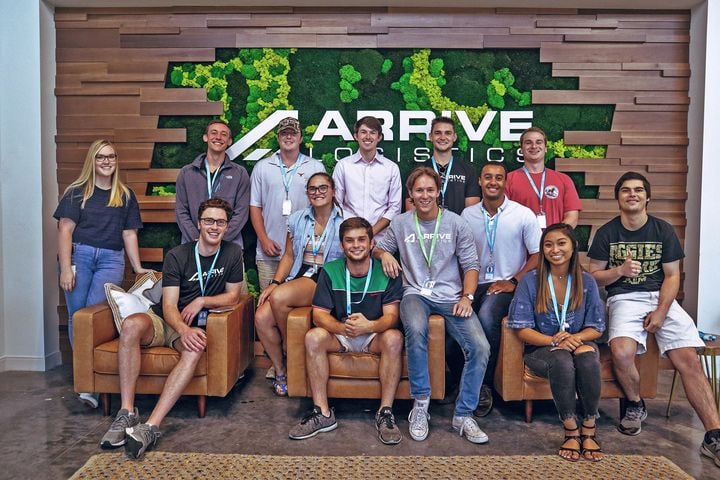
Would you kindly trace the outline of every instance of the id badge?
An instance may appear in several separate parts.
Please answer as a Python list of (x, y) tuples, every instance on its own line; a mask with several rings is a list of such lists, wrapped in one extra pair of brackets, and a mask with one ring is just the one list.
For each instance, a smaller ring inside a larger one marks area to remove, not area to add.
[(536, 215), (538, 224), (540, 228), (544, 230), (547, 226), (546, 216), (545, 216), (544, 212), (542, 212)]
[(428, 297), (432, 295), (432, 290), (434, 286), (435, 282), (428, 279), (423, 284), (421, 289), (420, 294)]
[(494, 278), (494, 264), (489, 264), (485, 271), (484, 279), (487, 281), (492, 281)]
[(201, 310), (198, 314), (198, 326), (202, 327), (207, 325), (207, 320), (208, 314), (207, 310)]
[(287, 216), (291, 214), (292, 204), (290, 199), (286, 199), (283, 201), (282, 208), (282, 214), (283, 216)]
[(313, 276), (316, 272), (316, 268), (315, 266), (311, 266), (303, 275), (303, 277), (307, 277), (309, 278)]

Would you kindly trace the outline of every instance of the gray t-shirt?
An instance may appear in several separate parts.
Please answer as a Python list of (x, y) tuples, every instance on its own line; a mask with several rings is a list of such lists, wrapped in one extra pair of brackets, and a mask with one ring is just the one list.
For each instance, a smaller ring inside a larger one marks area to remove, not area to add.
[[(387, 235), (379, 242), (378, 247), (392, 254), (399, 250), (403, 276), (404, 294), (421, 294), (421, 290), (428, 279), (435, 282), (429, 299), (438, 303), (456, 303), (461, 297), (463, 286), (463, 273), (472, 270), (478, 270), (478, 259), (473, 236), (470, 227), (467, 222), (455, 213), (445, 210), (441, 217), (434, 254), (429, 269), (419, 243), (413, 211), (396, 216), (387, 230)], [(428, 255), (430, 252), (432, 239), (435, 228), (435, 220), (425, 221), (420, 220), (419, 225)]]

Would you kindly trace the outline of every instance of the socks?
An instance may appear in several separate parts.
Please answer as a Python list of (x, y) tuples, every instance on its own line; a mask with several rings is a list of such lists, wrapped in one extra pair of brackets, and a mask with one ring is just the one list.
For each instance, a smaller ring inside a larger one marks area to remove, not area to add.
[(424, 398), (426, 399), (415, 399), (414, 402), (414, 407), (416, 408), (420, 408), (426, 412), (428, 411), (429, 403), (430, 402), (429, 398)]

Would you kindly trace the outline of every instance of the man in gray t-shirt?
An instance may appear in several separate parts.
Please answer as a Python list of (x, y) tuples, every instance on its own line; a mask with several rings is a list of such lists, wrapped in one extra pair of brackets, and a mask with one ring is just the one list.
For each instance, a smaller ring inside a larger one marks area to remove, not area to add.
[[(462, 380), (452, 423), (453, 428), (473, 443), (486, 443), (489, 439), (471, 416), (477, 405), (480, 388), (489, 357), (489, 343), (471, 306), (478, 279), (478, 259), (473, 237), (469, 225), (458, 215), (439, 208), (437, 202), (440, 191), (439, 175), (430, 167), (417, 167), (408, 177), (407, 186), (416, 210), (396, 216), (392, 221), (386, 235), (375, 249), (374, 256), (381, 260), (385, 273), (395, 279), (402, 270), (404, 291), (400, 307), (400, 314), (405, 332), (411, 395), (415, 403), (409, 418), (409, 434), (414, 440), (423, 441), (429, 433), (428, 408), (431, 391), (428, 368), (427, 336), (429, 315), (435, 313), (444, 316), (447, 332), (463, 347), (465, 358)], [(392, 255), (398, 250), (400, 254), (400, 265)]]

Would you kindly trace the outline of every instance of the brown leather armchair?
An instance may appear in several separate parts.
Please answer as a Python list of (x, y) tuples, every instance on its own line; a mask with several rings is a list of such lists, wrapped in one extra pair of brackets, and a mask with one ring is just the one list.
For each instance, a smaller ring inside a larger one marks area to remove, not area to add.
[[(502, 321), (501, 340), (495, 376), (495, 384), (496, 390), (505, 401), (525, 400), (525, 419), (528, 423), (532, 421), (532, 400), (545, 400), (552, 399), (549, 381), (534, 374), (524, 363), (524, 343), (519, 338), (515, 329), (507, 328), (507, 317)], [(654, 335), (648, 334), (647, 351), (644, 355), (637, 355), (635, 360), (640, 376), (640, 395), (644, 398), (655, 398), (657, 391), (657, 385), (659, 350)], [(601, 371), (601, 398), (624, 398), (623, 392), (615, 377), (613, 369), (610, 349), (607, 344), (599, 344)]]
[[(381, 392), (379, 377), (379, 356), (367, 353), (329, 353), (329, 365), (328, 398), (380, 398)], [(305, 334), (312, 326), (310, 306), (292, 309), (288, 317), (287, 330), (287, 354), (288, 392), (290, 396), (308, 397), (312, 395), (306, 372)], [(431, 399), (443, 399), (445, 388), (445, 334), (444, 319), (438, 315), (431, 315), (429, 320), (428, 359), (431, 388)], [(410, 399), (410, 392), (407, 368), (407, 358), (404, 353), (401, 378), (394, 398), (403, 399)]]
[[(209, 315), (206, 329), (208, 346), (197, 366), (192, 379), (182, 394), (198, 396), (198, 414), (200, 418), (205, 416), (207, 396), (226, 396), (253, 359), (254, 351), (254, 300), (248, 295), (242, 295), (240, 301), (231, 311), (223, 313), (213, 313)], [(118, 362), (118, 351), (119, 341), (111, 310), (106, 303), (80, 309), (74, 316), (74, 344), (73, 359), (74, 387), (76, 392), (99, 392), (104, 414), (110, 415), (110, 393), (120, 393)], [(175, 349), (164, 347), (154, 347), (141, 350), (141, 370), (136, 386), (136, 394), (161, 394), (167, 377), (179, 360), (180, 355)]]

